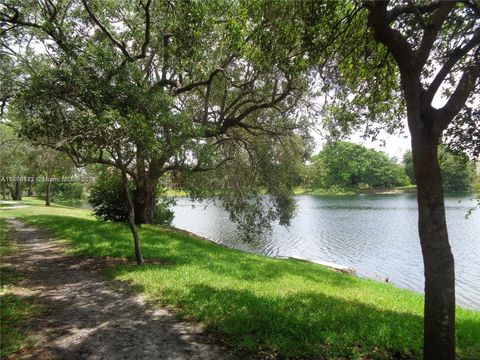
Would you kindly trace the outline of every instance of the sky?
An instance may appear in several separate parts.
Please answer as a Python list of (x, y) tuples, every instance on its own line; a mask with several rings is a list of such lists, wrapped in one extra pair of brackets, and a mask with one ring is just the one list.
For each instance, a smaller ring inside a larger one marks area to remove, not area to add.
[(365, 140), (361, 138), (360, 134), (351, 137), (350, 141), (360, 144), (366, 147), (385, 152), (391, 157), (395, 157), (401, 161), (405, 152), (410, 149), (411, 145), (410, 144), (411, 139), (408, 133), (408, 129), (407, 128), (404, 134), (391, 135), (384, 133), (379, 136), (379, 140), (374, 142), (370, 140)]
[[(410, 138), (407, 127), (405, 130), (405, 134), (400, 134), (390, 135), (386, 133), (380, 133), (377, 140), (373, 141), (369, 139), (363, 139), (360, 133), (355, 134), (348, 139), (348, 141), (359, 144), (372, 149), (385, 152), (390, 157), (396, 157), (400, 161), (401, 161), (405, 152), (410, 149)], [(316, 145), (314, 153), (318, 153), (323, 148), (324, 141), (318, 133), (314, 132), (313, 135)]]
[[(411, 149), (411, 139), (410, 137), (406, 119), (403, 120), (404, 126), (404, 133), (391, 135), (385, 132), (381, 132), (376, 141), (362, 138), (362, 133), (360, 132), (351, 136), (348, 140), (355, 143), (360, 144), (368, 148), (369, 148), (384, 152), (391, 157), (395, 157), (400, 161), (401, 161), (405, 152)], [(442, 96), (442, 91), (438, 91), (432, 102), (432, 106), (437, 109), (443, 107), (448, 99)], [(321, 150), (323, 143), (323, 141), (319, 134), (314, 134), (314, 138), (317, 146), (315, 153)]]

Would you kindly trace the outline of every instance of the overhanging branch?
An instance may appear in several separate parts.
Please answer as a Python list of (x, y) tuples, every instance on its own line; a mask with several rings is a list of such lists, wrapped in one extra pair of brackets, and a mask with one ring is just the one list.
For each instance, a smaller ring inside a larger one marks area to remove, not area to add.
[(146, 5), (144, 6), (145, 18), (145, 34), (144, 41), (141, 47), (141, 53), (136, 56), (135, 55), (135, 59), (141, 59), (145, 58), (147, 49), (150, 41), (150, 21), (151, 23), (150, 12), (151, 0), (148, 0)]

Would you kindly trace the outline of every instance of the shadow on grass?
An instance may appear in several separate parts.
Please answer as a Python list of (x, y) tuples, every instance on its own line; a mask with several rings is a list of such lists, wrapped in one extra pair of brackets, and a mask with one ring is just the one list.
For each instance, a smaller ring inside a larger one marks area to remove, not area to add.
[[(229, 249), (201, 239), (194, 239), (187, 235), (149, 226), (140, 228), (143, 254), (145, 258), (160, 259), (165, 260), (174, 265), (194, 264), (210, 272), (234, 278), (238, 280), (253, 281), (273, 280), (284, 275), (297, 276), (319, 283), (328, 283), (339, 286), (347, 286), (355, 281), (351, 276), (335, 273), (323, 267), (292, 260), (279, 260), (246, 253), (239, 250)], [(75, 247), (72, 252), (81, 255), (100, 257), (109, 257), (134, 258), (133, 243), (130, 231), (126, 225), (65, 216), (45, 215), (35, 215), (24, 219), (33, 225), (49, 229), (62, 239), (68, 239)]]
[[(377, 288), (373, 287), (371, 297), (362, 288), (362, 302), (341, 297), (341, 293), (359, 285), (358, 279), (306, 263), (266, 258), (230, 249), (159, 228), (144, 226), (140, 231), (145, 258), (161, 258), (169, 261), (168, 267), (150, 266), (122, 266), (111, 270), (112, 276), (136, 280), (135, 285), (139, 291), (160, 296), (163, 303), (180, 306), (180, 315), (200, 320), (209, 326), (211, 330), (223, 334), (233, 347), (248, 352), (278, 354), (282, 357), (294, 357), (319, 358), (320, 354), (327, 358), (405, 359), (420, 357), (423, 327), (423, 317), (411, 313), (412, 308), (405, 305), (405, 312), (382, 308), (375, 302)], [(31, 224), (50, 229), (60, 238), (67, 239), (74, 244), (74, 252), (81, 255), (107, 257), (133, 257), (133, 245), (128, 226), (66, 216), (36, 215), (25, 218)], [(458, 349), (462, 359), (475, 359), (480, 353), (475, 344), (480, 337), (479, 322), (472, 317), (457, 318)], [(277, 288), (284, 277), (288, 277), (291, 284), (304, 281), (305, 287), (293, 289)], [(312, 287), (313, 283), (335, 289), (339, 295), (335, 296)], [(203, 278), (196, 278), (195, 270)], [(185, 274), (186, 270), (195, 274)]]
[[(178, 301), (178, 315), (183, 318), (199, 320), (207, 326), (207, 330), (225, 339), (226, 343), (242, 355), (249, 354), (267, 358), (273, 354), (280, 358), (333, 359), (420, 359), (421, 349), (423, 320), (421, 316), (387, 310), (381, 310), (374, 306), (354, 301), (350, 301), (316, 292), (298, 292), (291, 295), (261, 296), (247, 289), (220, 288), (203, 284), (194, 284)], [(146, 291), (142, 286), (135, 285), (137, 291)], [(132, 269), (131, 271), (146, 271), (143, 269)]]
[(2, 325), (0, 329), (1, 340), (0, 355), (2, 358), (25, 349), (32, 347), (35, 343), (34, 339), (26, 335), (23, 329), (28, 320), (39, 312), (34, 304), (35, 304), (36, 299), (29, 297), (23, 297), (10, 293), (0, 293), (0, 299), (1, 306), (0, 309), (0, 321)]
[(20, 296), (9, 292), (8, 286), (14, 284), (20, 280), (22, 276), (8, 266), (0, 266), (0, 330), (0, 358), (6, 357), (10, 355), (31, 347), (35, 344), (34, 339), (26, 335), (24, 328), (28, 321), (33, 316), (38, 314), (40, 309), (36, 306), (37, 298), (26, 296)]
[(241, 348), (254, 349), (259, 347), (259, 341), (271, 352), (277, 352), (288, 357), (303, 356), (316, 359), (320, 353), (325, 358), (344, 357), (348, 358), (367, 357), (392, 358), (403, 356), (409, 358), (418, 353), (420, 346), (419, 339), (422, 332), (422, 318), (414, 315), (383, 310), (355, 301), (348, 301), (316, 292), (299, 292), (289, 296), (270, 297), (258, 296), (247, 290), (217, 289), (210, 286), (201, 285), (193, 287), (185, 301), (189, 305), (184, 311), (188, 314), (189, 309), (202, 305), (202, 312), (197, 316), (222, 332), (231, 334), (231, 341)]

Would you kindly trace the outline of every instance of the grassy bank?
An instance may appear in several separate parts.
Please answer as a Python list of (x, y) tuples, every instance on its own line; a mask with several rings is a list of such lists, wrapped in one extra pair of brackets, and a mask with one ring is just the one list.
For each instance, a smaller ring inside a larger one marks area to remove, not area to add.
[[(34, 299), (21, 297), (16, 295), (10, 291), (10, 286), (20, 280), (21, 276), (8, 266), (4, 265), (2, 259), (2, 264), (0, 267), (0, 325), (0, 357), (6, 357), (11, 354), (28, 348), (34, 345), (33, 339), (26, 335), (23, 329), (27, 322), (31, 320), (32, 316), (38, 313), (38, 309), (35, 305)], [(19, 250), (10, 243), (7, 238), (8, 234), (8, 229), (4, 219), (0, 217), (0, 256), (2, 257), (13, 254)]]
[(353, 195), (362, 194), (391, 194), (416, 193), (416, 185), (411, 185), (407, 186), (390, 188), (354, 188), (346, 189), (338, 187), (334, 187), (327, 189), (312, 189), (298, 188), (293, 192), (297, 195), (302, 195), (331, 196)]
[[(177, 308), (180, 317), (201, 321), (210, 330), (217, 333), (234, 349), (266, 357), (272, 354), (292, 358), (367, 359), (420, 358), (422, 338), (422, 320), (423, 299), (421, 295), (386, 284), (336, 273), (320, 266), (299, 261), (267, 258), (230, 249), (174, 231), (144, 225), (140, 230), (145, 258), (150, 259), (163, 259), (163, 265), (129, 266), (117, 266), (109, 270), (111, 277), (131, 282), (153, 302)], [(73, 253), (87, 256), (133, 258), (133, 247), (128, 227), (118, 224), (99, 222), (86, 210), (55, 206), (46, 209), (37, 200), (27, 200), (29, 207), (15, 210), (4, 210), (0, 216), (15, 216), (34, 225), (50, 229), (60, 238), (69, 242)], [(463, 359), (474, 359), (480, 356), (480, 313), (459, 308), (457, 314), (458, 356)]]

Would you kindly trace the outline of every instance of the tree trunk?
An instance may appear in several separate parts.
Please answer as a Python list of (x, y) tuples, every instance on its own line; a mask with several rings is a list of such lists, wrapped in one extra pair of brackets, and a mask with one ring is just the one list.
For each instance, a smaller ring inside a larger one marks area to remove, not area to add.
[(124, 190), (126, 194), (128, 206), (128, 217), (127, 215), (128, 222), (132, 235), (134, 239), (134, 248), (137, 264), (138, 265), (143, 265), (144, 261), (141, 250), (140, 240), (138, 235), (135, 218), (135, 211), (133, 202), (129, 192), (128, 185), (128, 179), (126, 171), (123, 167), (121, 168), (122, 174), (122, 179)]
[[(418, 225), (424, 265), (425, 285), (424, 328), (424, 360), (455, 360), (455, 284), (454, 261), (449, 242), (446, 221), (442, 181), (437, 151), (439, 136), (434, 135), (427, 121), (422, 121), (422, 125), (411, 129), (412, 139), (412, 151), (415, 176), (417, 185), (419, 220)], [(409, 119), (409, 124), (413, 123)]]
[(154, 216), (155, 208), (157, 199), (156, 195), (156, 191), (158, 180), (157, 178), (152, 179), (152, 178), (145, 176), (141, 176), (136, 181), (136, 187), (132, 201), (133, 201), (134, 210), (135, 216), (135, 223), (138, 224), (152, 223)]
[(29, 184), (28, 192), (27, 194), (29, 197), (33, 196), (33, 192), (32, 187), (33, 185), (31, 181)]
[(6, 199), (5, 188), (6, 190), (6, 186), (3, 182), (2, 184), (2, 199), (4, 200)]
[(13, 200), (15, 200), (15, 187), (9, 186), (7, 186), (7, 190), (8, 189), (10, 194), (10, 198)]
[(12, 200), (22, 200), (22, 187), (21, 182), (17, 180), (15, 183), (15, 188), (14, 199)]
[(45, 205), (47, 206), (51, 206), (50, 198), (51, 186), (51, 182), (48, 178), (45, 184)]

